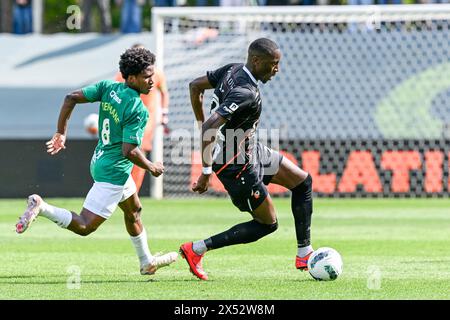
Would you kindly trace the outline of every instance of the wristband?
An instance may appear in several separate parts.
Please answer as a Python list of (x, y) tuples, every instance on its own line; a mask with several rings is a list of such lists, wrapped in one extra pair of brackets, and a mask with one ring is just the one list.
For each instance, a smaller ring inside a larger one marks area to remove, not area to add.
[(202, 167), (202, 174), (207, 175), (213, 174), (212, 173), (212, 167)]

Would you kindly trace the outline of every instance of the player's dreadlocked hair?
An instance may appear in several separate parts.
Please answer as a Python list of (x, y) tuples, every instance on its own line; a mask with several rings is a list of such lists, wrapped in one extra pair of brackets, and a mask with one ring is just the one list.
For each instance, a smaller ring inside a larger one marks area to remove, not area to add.
[(124, 79), (127, 79), (129, 75), (137, 75), (149, 66), (153, 65), (155, 62), (155, 55), (148, 50), (144, 48), (130, 48), (123, 53), (120, 57), (119, 67), (121, 72)]
[(269, 39), (265, 38), (260, 38), (258, 39), (253, 41), (250, 45), (248, 51), (249, 55), (256, 55), (273, 56), (275, 51), (279, 49), (279, 46), (273, 41)]

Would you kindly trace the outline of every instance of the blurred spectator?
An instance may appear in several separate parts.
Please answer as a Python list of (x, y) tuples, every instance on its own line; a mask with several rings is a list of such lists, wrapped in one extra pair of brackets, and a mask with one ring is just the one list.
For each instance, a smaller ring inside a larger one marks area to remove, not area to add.
[(83, 0), (82, 5), (82, 13), (83, 17), (82, 26), (82, 32), (92, 32), (91, 27), (91, 10), (93, 5), (96, 4), (99, 9), (100, 14), (101, 28), (101, 33), (110, 33), (112, 30), (112, 22), (110, 8), (110, 0)]
[(402, 4), (403, 2), (403, 0), (377, 0), (377, 4), (383, 5), (392, 4)]
[(137, 33), (141, 32), (142, 26), (142, 7), (145, 3), (145, 0), (116, 0), (116, 4), (121, 7), (121, 14), (120, 29), (122, 33)]
[(11, 16), (12, 8), (12, 2), (10, 1), (0, 1), (0, 32), (11, 32), (12, 30), (12, 14)]
[(374, 4), (374, 0), (348, 0), (348, 5), (372, 5)]
[(177, 0), (154, 0), (154, 6), (159, 7), (173, 7), (177, 6)]
[[(195, 1), (196, 6), (208, 6), (208, 0), (196, 0), (196, 3)], [(220, 0), (212, 0), (212, 3), (211, 1), (212, 6), (219, 6), (220, 4)]]
[[(149, 159), (152, 150), (154, 131), (157, 125), (158, 125), (155, 120), (156, 111), (161, 107), (162, 115), (161, 124), (163, 125), (165, 134), (169, 134), (168, 121), (169, 93), (168, 92), (165, 77), (163, 72), (157, 68), (155, 68), (155, 72), (153, 78), (153, 89), (147, 94), (141, 94), (140, 96), (142, 101), (148, 110), (149, 114), (149, 118), (145, 130), (141, 146), (141, 150), (143, 150)], [(142, 185), (146, 172), (145, 170), (135, 165), (134, 166), (131, 173), (136, 185), (138, 193)], [(125, 82), (120, 72), (118, 72), (115, 77), (115, 81)], [(142, 44), (136, 44), (131, 47), (135, 48), (144, 47)]]
[(16, 34), (26, 34), (32, 32), (32, 9), (31, 0), (15, 0), (13, 10), (13, 32)]
[(269, 6), (279, 6), (290, 5), (290, 1), (288, 0), (266, 0), (266, 5)]
[(255, 5), (257, 4), (256, 0), (220, 0), (220, 6), (250, 6)]

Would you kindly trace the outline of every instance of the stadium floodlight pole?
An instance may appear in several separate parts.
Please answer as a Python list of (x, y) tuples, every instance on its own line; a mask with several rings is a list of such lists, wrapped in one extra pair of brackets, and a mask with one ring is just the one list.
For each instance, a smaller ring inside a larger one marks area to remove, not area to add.
[[(158, 35), (164, 32), (164, 22), (163, 17), (154, 13), (160, 8), (152, 8), (152, 28), (154, 43), (153, 49), (156, 56), (156, 67), (163, 71), (164, 66), (163, 37)], [(151, 162), (163, 162), (163, 149), (164, 129), (162, 123), (162, 112), (161, 108), (155, 108), (155, 124), (153, 139), (153, 143), (151, 155)], [(163, 174), (157, 178), (150, 179), (151, 188), (150, 189), (150, 196), (155, 199), (163, 199)]]
[(42, 23), (43, 11), (43, 7), (44, 5), (43, 0), (34, 0), (32, 4), (32, 10), (33, 28), (33, 32), (38, 34), (42, 33), (42, 29), (43, 21)]

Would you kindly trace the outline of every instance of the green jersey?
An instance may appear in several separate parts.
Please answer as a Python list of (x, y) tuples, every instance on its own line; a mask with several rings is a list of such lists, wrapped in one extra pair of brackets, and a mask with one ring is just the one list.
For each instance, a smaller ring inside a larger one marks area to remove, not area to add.
[(82, 88), (82, 91), (87, 100), (91, 102), (100, 101), (98, 130), (99, 132), (99, 140), (91, 161), (90, 171), (95, 182), (107, 182), (116, 185), (124, 185), (129, 177), (133, 164), (130, 160), (123, 156), (122, 151), (122, 143), (128, 143), (141, 146), (144, 130), (148, 117), (148, 111), (144, 106), (138, 92), (123, 83), (107, 80), (103, 80), (94, 85)]

